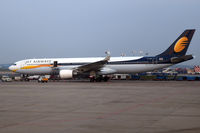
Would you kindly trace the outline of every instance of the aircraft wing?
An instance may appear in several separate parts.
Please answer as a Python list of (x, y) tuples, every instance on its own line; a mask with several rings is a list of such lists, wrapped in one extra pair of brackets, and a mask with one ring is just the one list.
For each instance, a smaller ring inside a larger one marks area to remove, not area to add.
[(95, 62), (83, 65), (76, 68), (75, 70), (79, 73), (87, 72), (92, 71), (97, 71), (101, 69), (110, 59), (110, 55), (107, 55), (105, 58), (105, 59)]

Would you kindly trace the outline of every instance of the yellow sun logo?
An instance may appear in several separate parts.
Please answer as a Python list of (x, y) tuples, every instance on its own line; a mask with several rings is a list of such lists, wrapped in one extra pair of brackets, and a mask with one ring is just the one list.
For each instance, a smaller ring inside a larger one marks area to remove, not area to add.
[(175, 53), (176, 51), (177, 53), (183, 51), (181, 50), (185, 50), (184, 49), (189, 43), (189, 42), (187, 37), (183, 37), (179, 39), (176, 43), (174, 49)]

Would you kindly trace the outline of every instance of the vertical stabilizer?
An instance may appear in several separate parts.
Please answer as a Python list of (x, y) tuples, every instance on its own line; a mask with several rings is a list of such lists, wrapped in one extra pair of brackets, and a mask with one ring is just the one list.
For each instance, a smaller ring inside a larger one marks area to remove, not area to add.
[(185, 30), (172, 44), (167, 50), (162, 53), (156, 56), (159, 57), (177, 57), (184, 56), (186, 53), (190, 43), (192, 39), (193, 35), (195, 31), (195, 29), (187, 29), (189, 30)]

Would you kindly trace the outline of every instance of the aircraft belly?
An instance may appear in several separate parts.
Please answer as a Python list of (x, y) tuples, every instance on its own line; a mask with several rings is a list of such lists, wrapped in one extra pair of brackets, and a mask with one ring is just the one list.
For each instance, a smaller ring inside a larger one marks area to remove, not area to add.
[(59, 66), (60, 71), (61, 70), (66, 69), (73, 69), (78, 67), (79, 66), (81, 65), (73, 65), (71, 66)]
[(120, 65), (108, 65), (107, 67), (116, 71), (116, 73), (134, 73), (145, 72), (152, 71), (154, 70), (163, 68), (171, 66), (173, 64), (124, 64)]
[(39, 75), (46, 74), (50, 74), (52, 72), (52, 68), (48, 67), (40, 67), (40, 68), (26, 69), (21, 69), (20, 68), (19, 73), (26, 74), (32, 74)]

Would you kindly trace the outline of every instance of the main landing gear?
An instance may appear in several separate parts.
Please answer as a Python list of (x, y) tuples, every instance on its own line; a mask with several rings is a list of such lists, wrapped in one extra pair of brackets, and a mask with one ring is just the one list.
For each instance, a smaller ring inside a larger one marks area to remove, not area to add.
[(93, 76), (88, 77), (90, 78), (90, 82), (102, 82), (102, 81), (106, 82), (110, 79), (109, 78), (108, 76), (99, 76), (97, 77)]

